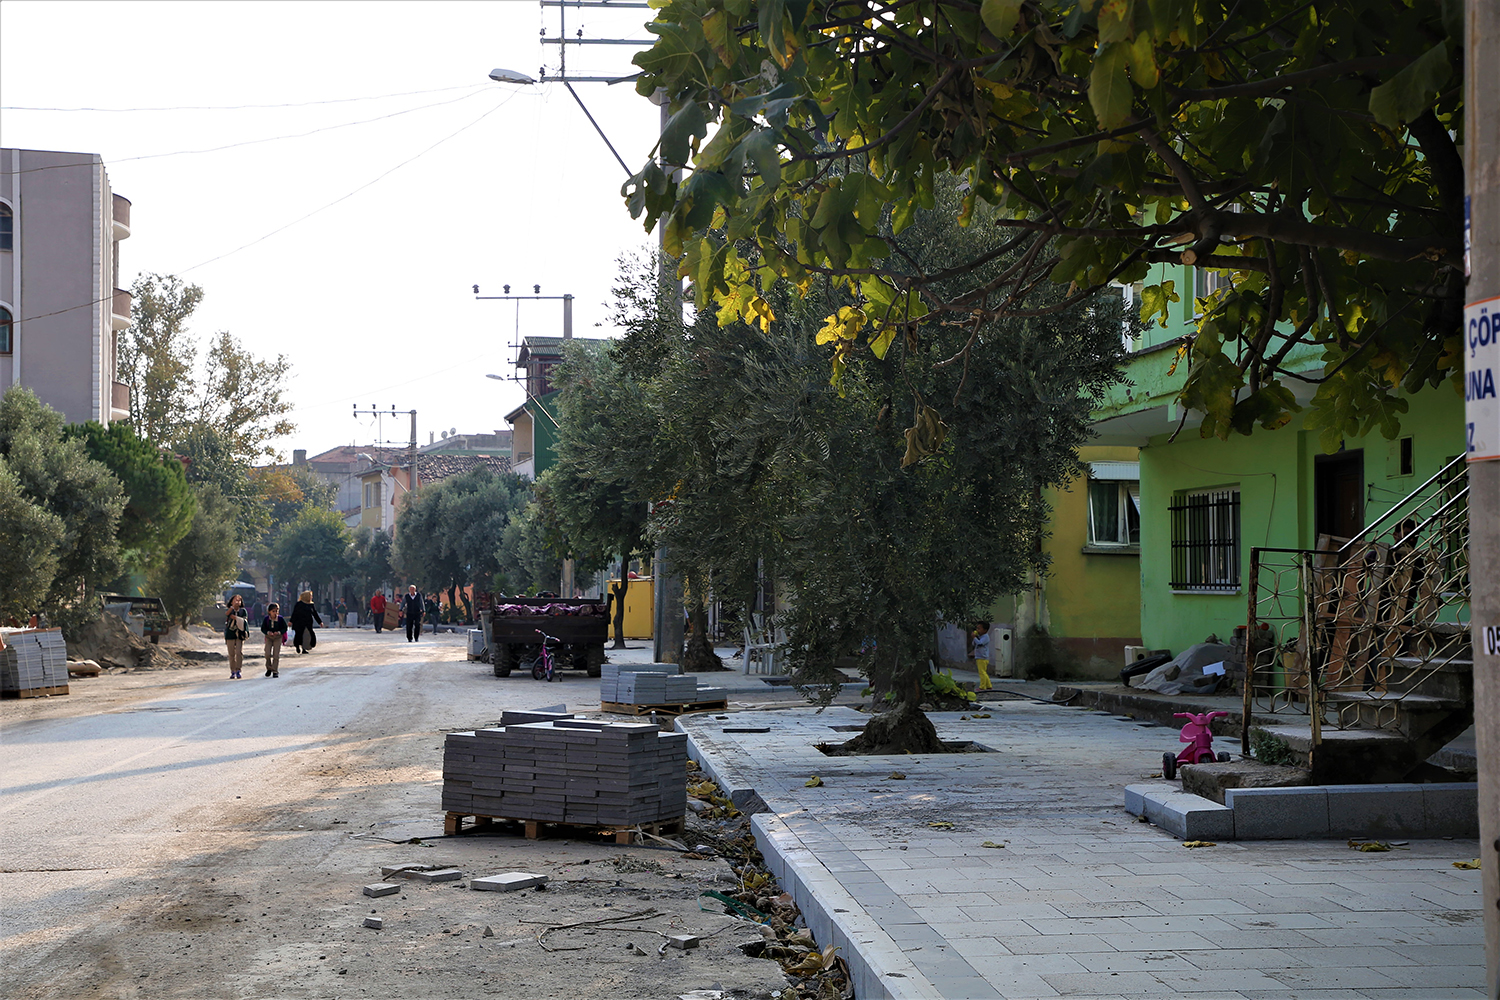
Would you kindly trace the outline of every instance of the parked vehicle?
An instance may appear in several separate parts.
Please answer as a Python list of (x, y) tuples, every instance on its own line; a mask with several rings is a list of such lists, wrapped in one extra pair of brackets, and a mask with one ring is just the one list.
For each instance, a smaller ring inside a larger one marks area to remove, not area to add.
[(590, 677), (601, 676), (609, 625), (606, 600), (519, 597), (496, 599), (491, 623), (490, 656), (495, 676), (506, 677), (520, 665), (538, 660), (543, 651), (538, 635), (550, 636), (555, 643), (551, 650), (556, 669), (585, 670)]

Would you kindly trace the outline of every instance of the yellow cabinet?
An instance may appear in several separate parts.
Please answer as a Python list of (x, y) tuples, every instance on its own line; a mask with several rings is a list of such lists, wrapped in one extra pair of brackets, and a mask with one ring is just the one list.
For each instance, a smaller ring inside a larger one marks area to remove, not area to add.
[[(648, 577), (631, 579), (626, 589), (623, 628), (625, 636), (632, 639), (649, 639), (653, 637), (654, 603), (653, 579)], [(610, 593), (617, 598), (620, 580), (610, 580), (609, 585)], [(611, 637), (613, 637), (613, 615), (616, 608), (611, 604)]]

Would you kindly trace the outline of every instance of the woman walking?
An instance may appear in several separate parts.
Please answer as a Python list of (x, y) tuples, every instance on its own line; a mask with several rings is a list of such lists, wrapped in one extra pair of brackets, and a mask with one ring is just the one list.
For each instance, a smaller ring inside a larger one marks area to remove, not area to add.
[(316, 636), (312, 627), (314, 620), (320, 627), (323, 622), (313, 601), (313, 593), (308, 590), (301, 593), (290, 617), (290, 624), (294, 634), (294, 645), (298, 653), (308, 653), (316, 644)]
[(231, 597), (226, 613), (225, 638), (231, 679), (241, 679), (241, 673), (244, 642), (248, 634), (248, 615), (244, 607), (243, 596), (236, 594)]
[(280, 615), (278, 603), (271, 603), (261, 626), (264, 637), (264, 655), (266, 667), (265, 676), (279, 677), (279, 656), (286, 639), (288, 627), (286, 619)]

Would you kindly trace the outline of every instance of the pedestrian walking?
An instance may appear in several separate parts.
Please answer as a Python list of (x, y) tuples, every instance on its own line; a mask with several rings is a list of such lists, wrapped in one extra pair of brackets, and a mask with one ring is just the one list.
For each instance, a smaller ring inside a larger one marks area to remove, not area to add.
[(425, 611), (424, 599), (413, 583), (402, 603), (402, 610), (405, 620), (407, 641), (411, 642), (418, 641), (422, 628), (422, 622)]
[(290, 617), (290, 625), (293, 631), (294, 646), (298, 653), (309, 653), (316, 643), (316, 636), (312, 627), (314, 620), (320, 627), (323, 622), (314, 602), (312, 592), (308, 590), (301, 593)]
[(338, 626), (342, 628), (347, 625), (347, 615), (348, 613), (346, 601), (341, 597), (337, 606)]
[(381, 632), (384, 624), (386, 608), (386, 599), (383, 591), (377, 591), (370, 600), (369, 607), (373, 618), (375, 631), (377, 634)]
[(990, 626), (988, 622), (977, 622), (973, 630), (973, 647), (976, 666), (980, 680), (978, 690), (983, 691), (992, 690), (992, 685), (988, 670), (990, 662), (990, 653), (991, 639), (989, 634)]
[(261, 627), (264, 637), (265, 676), (279, 677), (279, 658), (282, 647), (285, 643), (289, 624), (280, 613), (278, 604), (272, 603), (268, 606), (266, 616), (262, 622)]
[(225, 637), (231, 679), (241, 679), (241, 674), (244, 642), (248, 634), (248, 614), (244, 607), (243, 597), (235, 593), (230, 599), (226, 612)]

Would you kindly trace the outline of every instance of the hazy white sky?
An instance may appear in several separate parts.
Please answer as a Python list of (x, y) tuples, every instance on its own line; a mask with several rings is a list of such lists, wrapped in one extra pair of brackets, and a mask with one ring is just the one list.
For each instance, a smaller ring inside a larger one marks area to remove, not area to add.
[[(179, 275), (206, 290), (191, 327), (200, 340), (227, 329), (262, 356), (287, 355), (292, 363), (287, 389), (299, 431), (278, 446), (318, 452), (339, 444), (408, 439), (409, 419), (353, 418), (352, 405), (418, 410), (419, 441), (443, 430), (491, 432), (523, 398), (516, 384), (485, 379), (486, 373), (513, 374), (515, 333), (560, 333), (562, 303), (475, 302), (472, 284), (488, 296), (541, 284), (543, 295), (574, 294), (574, 331), (582, 337), (610, 334), (607, 305), (619, 255), (651, 246), (652, 238), (627, 213), (618, 191), (626, 175), (562, 85), (512, 86), (489, 82), (491, 68), (556, 72), (558, 48), (539, 39), (559, 35), (558, 10), (527, 0), (460, 2), (5, 2), (0, 5), (0, 139), (4, 146), (99, 153), (116, 192), (132, 200), (132, 236), (121, 245), (122, 288), (143, 271)], [(655, 140), (658, 110), (626, 83), (574, 85), (632, 170), (644, 162)], [(568, 12), (568, 36), (644, 38), (648, 10)], [(569, 48), (569, 74), (628, 74), (632, 47)], [(308, 105), (231, 111), (241, 105)], [(186, 108), (211, 110), (19, 110)]]

